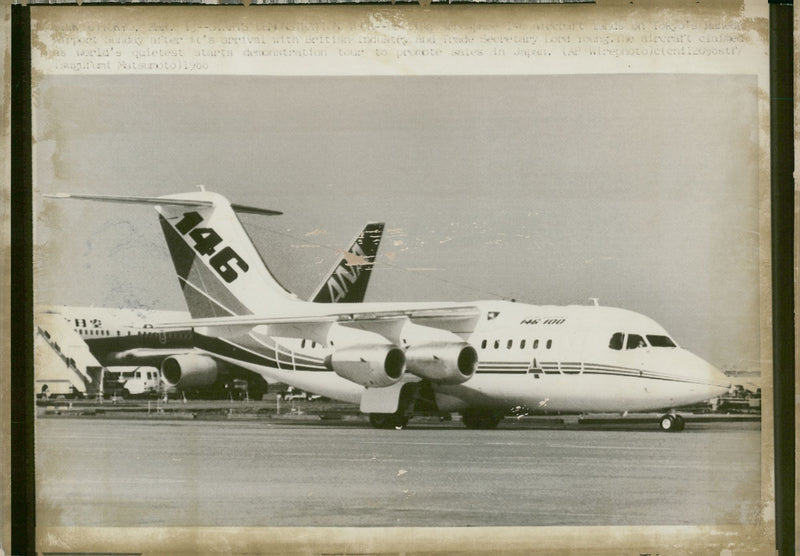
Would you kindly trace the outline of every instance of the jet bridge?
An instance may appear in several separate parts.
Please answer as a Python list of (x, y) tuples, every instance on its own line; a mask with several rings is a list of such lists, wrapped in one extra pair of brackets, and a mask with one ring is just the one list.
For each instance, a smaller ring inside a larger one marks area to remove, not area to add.
[(95, 358), (82, 338), (75, 332), (70, 324), (60, 314), (44, 312), (36, 314), (36, 326), (34, 344), (34, 375), (36, 395), (65, 395), (94, 396), (102, 393), (103, 375), (104, 369)]

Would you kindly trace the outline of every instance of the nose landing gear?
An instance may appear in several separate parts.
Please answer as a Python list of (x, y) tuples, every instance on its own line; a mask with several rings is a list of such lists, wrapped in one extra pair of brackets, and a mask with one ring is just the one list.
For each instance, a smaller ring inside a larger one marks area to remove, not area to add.
[(675, 414), (666, 414), (660, 418), (660, 426), (663, 431), (668, 432), (679, 432), (684, 430), (685, 426), (685, 422), (683, 418), (679, 415)]

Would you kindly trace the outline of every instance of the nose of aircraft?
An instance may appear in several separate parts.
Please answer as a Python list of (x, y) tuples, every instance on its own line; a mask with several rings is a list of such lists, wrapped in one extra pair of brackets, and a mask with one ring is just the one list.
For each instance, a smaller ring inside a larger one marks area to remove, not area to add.
[(712, 398), (720, 396), (730, 390), (732, 386), (731, 379), (719, 369), (698, 356), (691, 354), (693, 373), (695, 379), (702, 382), (707, 388), (709, 393), (708, 397)]

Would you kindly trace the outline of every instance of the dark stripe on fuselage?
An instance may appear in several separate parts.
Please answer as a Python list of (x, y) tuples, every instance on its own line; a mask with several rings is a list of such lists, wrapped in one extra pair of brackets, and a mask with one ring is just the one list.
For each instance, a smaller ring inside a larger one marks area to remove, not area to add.
[(540, 368), (527, 370), (523, 372), (512, 370), (512, 365), (528, 365), (528, 363), (518, 362), (509, 362), (501, 366), (495, 363), (489, 365), (481, 363), (475, 374), (527, 374), (541, 374), (540, 370), (549, 375), (557, 374), (570, 375), (590, 374), (612, 376), (619, 376), (631, 378), (638, 378), (694, 384), (708, 384), (703, 381), (677, 377), (656, 372), (623, 367), (594, 364), (585, 364), (582, 372), (572, 366), (577, 364), (573, 362), (568, 363), (569, 367), (563, 367), (568, 364), (562, 363), (560, 372), (558, 363), (550, 362), (540, 363)]
[(529, 362), (518, 362), (496, 361), (480, 361), (479, 365), (505, 366), (525, 366), (529, 365)]
[(245, 336), (241, 336), (227, 339), (242, 349), (251, 350), (277, 362), (277, 365), (282, 369), (292, 366), (293, 363), (295, 367), (324, 367), (322, 358), (303, 357), (289, 348), (274, 341), (251, 333)]
[(329, 372), (325, 367), (320, 368), (295, 364), (291, 369), (292, 365), (283, 366), (279, 366), (274, 358), (271, 358), (255, 353), (249, 349), (245, 349), (230, 340), (205, 336), (195, 333), (195, 344), (197, 347), (215, 355), (275, 369), (288, 370), (320, 372)]
[[(193, 345), (210, 353), (224, 357), (249, 363), (277, 369), (317, 372), (333, 372), (322, 366), (322, 359), (318, 360), (319, 367), (298, 364), (298, 357), (295, 357), (295, 362), (292, 366), (290, 357), (287, 365), (283, 356), (281, 367), (275, 362), (275, 351), (262, 345), (253, 345), (250, 349), (246, 349), (229, 340), (201, 335), (195, 332)], [(614, 367), (612, 371), (609, 366), (586, 364), (581, 374), (593, 374), (598, 375), (648, 379), (695, 384), (706, 384), (705, 382), (678, 378), (649, 371), (620, 367)], [(483, 364), (477, 369), (476, 374), (541, 374), (540, 369), (528, 369), (529, 362), (509, 362), (502, 365), (493, 364), (491, 365)], [(544, 374), (562, 374), (556, 369), (551, 362)], [(271, 357), (265, 356), (250, 350), (266, 350)], [(579, 373), (572, 372), (565, 375), (579, 376)], [(512, 365), (519, 367), (513, 369)], [(522, 366), (526, 367), (523, 371)]]
[(529, 372), (526, 370), (519, 370), (497, 369), (498, 370), (490, 369), (483, 369), (476, 371), (476, 374), (526, 374)]

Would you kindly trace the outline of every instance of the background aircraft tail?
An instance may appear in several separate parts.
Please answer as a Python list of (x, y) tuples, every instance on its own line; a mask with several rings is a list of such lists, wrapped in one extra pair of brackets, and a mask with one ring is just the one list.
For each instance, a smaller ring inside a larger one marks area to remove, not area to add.
[(336, 262), (326, 278), (312, 296), (312, 301), (319, 303), (358, 303), (363, 302), (384, 228), (384, 222), (370, 222), (353, 241), (348, 251), (341, 251), (342, 255)]

